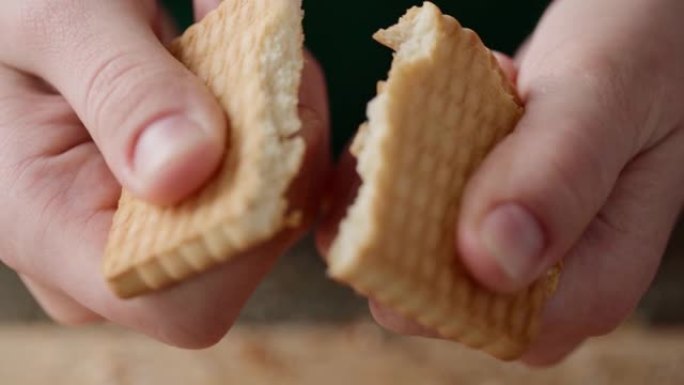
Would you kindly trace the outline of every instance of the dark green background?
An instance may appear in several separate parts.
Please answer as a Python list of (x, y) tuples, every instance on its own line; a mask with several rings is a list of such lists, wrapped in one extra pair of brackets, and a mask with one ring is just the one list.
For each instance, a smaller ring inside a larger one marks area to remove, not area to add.
[[(423, 1), (411, 0), (348, 0), (344, 1), (324, 0), (304, 0), (306, 44), (325, 68), (329, 89), (333, 122), (332, 135), (334, 148), (338, 151), (348, 140), (365, 117), (365, 106), (374, 95), (376, 82), (386, 77), (391, 57), (391, 52), (373, 41), (370, 37), (376, 30), (393, 24), (410, 6), (419, 5)], [(457, 18), (464, 25), (477, 31), (488, 46), (511, 54), (532, 30), (549, 1), (545, 0), (526, 0), (522, 1), (498, 0), (434, 0), (436, 4), (445, 12)], [(191, 2), (187, 0), (167, 0), (166, 2), (184, 28), (191, 22)]]

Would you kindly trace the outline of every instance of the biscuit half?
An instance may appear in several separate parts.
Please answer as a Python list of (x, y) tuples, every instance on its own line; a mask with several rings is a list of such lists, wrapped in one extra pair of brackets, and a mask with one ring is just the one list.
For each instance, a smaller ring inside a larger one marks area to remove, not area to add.
[(225, 158), (219, 171), (212, 181), (193, 197), (173, 207), (158, 207), (133, 198), (127, 191), (123, 192), (113, 223), (104, 257), (104, 274), (113, 290), (121, 297), (127, 298), (166, 287), (232, 259), (237, 255), (271, 238), (292, 223), (297, 213), (290, 212), (286, 193), (301, 167), (305, 149), (305, 142), (299, 135), (301, 124), (297, 112), (298, 92), (303, 64), (303, 42), (301, 0), (224, 0), (220, 6), (173, 43), (170, 49), (174, 56), (205, 82), (227, 114), (229, 122), (229, 133)]
[(454, 239), (462, 195), (467, 181), (493, 147), (512, 131), (523, 114), (521, 102), (493, 56), (473, 31), (462, 28), (454, 18), (444, 15), (431, 3), (410, 9), (397, 25), (377, 33), (375, 39), (396, 51), (388, 81), (379, 84), (377, 97), (368, 105), (368, 122), (362, 125), (352, 147), (362, 184), (339, 229), (328, 256), (329, 273), (333, 278), (351, 285), (354, 289), (445, 337), (482, 350), (502, 359), (515, 359), (523, 353), (537, 333), (540, 309), (556, 287), (557, 272), (551, 272), (529, 288), (514, 295), (498, 295), (482, 288), (469, 276), (458, 255)]

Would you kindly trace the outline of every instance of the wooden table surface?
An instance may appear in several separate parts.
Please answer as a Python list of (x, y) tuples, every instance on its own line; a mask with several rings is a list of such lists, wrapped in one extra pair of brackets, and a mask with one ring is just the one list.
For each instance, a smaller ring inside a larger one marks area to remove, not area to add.
[(238, 327), (222, 342), (214, 348), (200, 351), (185, 351), (164, 346), (141, 336), (108, 327), (69, 329), (40, 324), (32, 326), (0, 326), (0, 384), (17, 385), (41, 384), (60, 385), (98, 384), (117, 385), (146, 384), (182, 385), (239, 384), (393, 384), (479, 384), (486, 385), (509, 384), (596, 384), (684, 384), (684, 329), (675, 330), (647, 331), (633, 327), (626, 327), (606, 338), (598, 339), (586, 345), (565, 363), (553, 369), (532, 371), (515, 364), (503, 364), (477, 353), (447, 342), (389, 336), (370, 324), (358, 324), (342, 327), (286, 326)]

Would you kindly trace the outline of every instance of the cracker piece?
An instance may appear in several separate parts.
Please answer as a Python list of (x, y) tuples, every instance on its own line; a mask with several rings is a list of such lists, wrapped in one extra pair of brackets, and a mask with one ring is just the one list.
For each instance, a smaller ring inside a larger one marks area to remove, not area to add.
[(174, 56), (205, 82), (226, 112), (230, 123), (226, 155), (220, 170), (213, 180), (194, 196), (174, 207), (160, 207), (137, 200), (124, 190), (115, 216), (105, 253), (104, 274), (112, 289), (121, 297), (126, 298), (161, 289), (230, 260), (237, 255), (269, 239), (288, 226), (288, 211), (287, 190), (299, 171), (304, 154), (305, 144), (299, 133), (301, 125), (297, 112), (298, 92), (303, 64), (303, 42), (301, 0), (224, 0), (220, 6), (191, 28), (169, 47)]
[(460, 202), (466, 182), (493, 147), (514, 129), (523, 112), (520, 101), (492, 54), (473, 31), (462, 28), (454, 18), (444, 15), (434, 4), (426, 3), (421, 7), (414, 7), (394, 26), (376, 33), (375, 39), (396, 51), (388, 80), (378, 87), (378, 95), (368, 106), (368, 122), (364, 123), (352, 147), (352, 151), (358, 159), (357, 170), (362, 180), (357, 196), (340, 225), (338, 234), (332, 244), (328, 260), (330, 276), (351, 285), (354, 289), (447, 338), (456, 340), (502, 359), (515, 359), (523, 353), (537, 333), (540, 309), (556, 287), (557, 271), (553, 272), (517, 295), (497, 295), (482, 288), (467, 273), (458, 256), (454, 240)]

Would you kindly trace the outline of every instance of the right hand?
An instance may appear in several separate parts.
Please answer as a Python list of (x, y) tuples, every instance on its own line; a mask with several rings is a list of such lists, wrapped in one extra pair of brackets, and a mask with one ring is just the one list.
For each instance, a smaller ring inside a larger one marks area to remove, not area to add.
[[(122, 186), (138, 197), (157, 204), (175, 203), (199, 188), (208, 180), (222, 160), (227, 126), (224, 113), (204, 85), (168, 53), (163, 44), (173, 37), (171, 25), (155, 0), (29, 0), (0, 2), (0, 260), (18, 272), (42, 306), (54, 319), (69, 324), (108, 320), (142, 332), (167, 343), (184, 347), (203, 347), (214, 343), (226, 333), (241, 307), (276, 258), (304, 232), (304, 228), (288, 231), (227, 265), (183, 285), (138, 299), (123, 302), (113, 295), (102, 278), (101, 257)], [(302, 173), (291, 190), (291, 198), (302, 205), (308, 219), (315, 211), (318, 183), (323, 180), (327, 161), (327, 103), (322, 72), (313, 59), (308, 56), (301, 90), (302, 136), (307, 140), (307, 155)], [(197, 1), (196, 8), (206, 12), (219, 1)]]
[[(587, 339), (609, 333), (633, 312), (655, 275), (670, 234), (684, 203), (684, 113), (680, 102), (684, 97), (684, 46), (680, 43), (684, 28), (678, 16), (684, 13), (682, 0), (556, 0), (548, 10), (530, 40), (514, 61), (499, 59), (513, 81), (518, 67), (517, 87), (527, 108), (514, 133), (506, 137), (478, 168), (466, 186), (454, 241), (463, 264), (478, 282), (495, 292), (510, 293), (524, 288), (562, 260), (563, 268), (558, 289), (543, 311), (540, 336), (521, 360), (531, 365), (550, 365), (559, 362)], [(324, 251), (333, 238), (349, 197), (354, 197), (354, 160), (344, 159), (338, 172), (336, 205), (319, 232), (319, 245)], [(373, 302), (374, 319), (387, 328), (405, 334), (433, 336), (437, 335)]]

